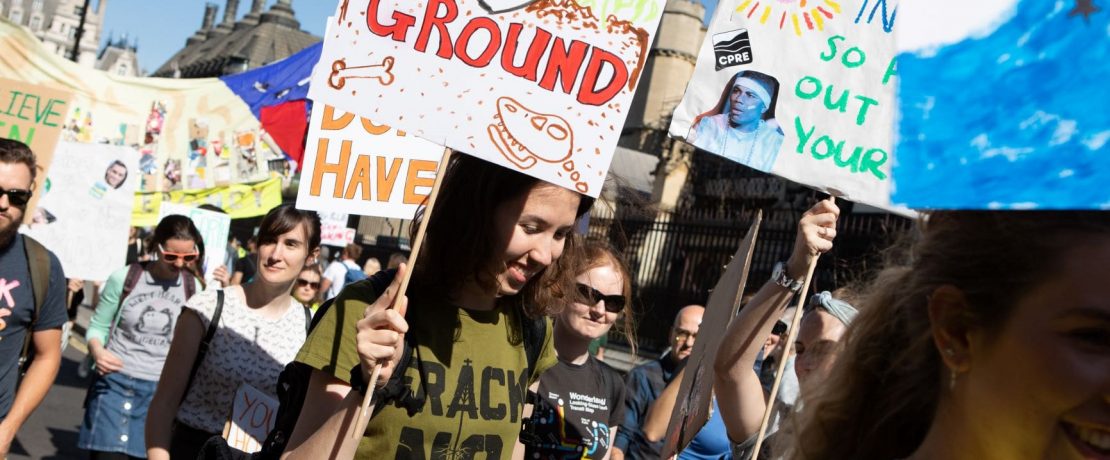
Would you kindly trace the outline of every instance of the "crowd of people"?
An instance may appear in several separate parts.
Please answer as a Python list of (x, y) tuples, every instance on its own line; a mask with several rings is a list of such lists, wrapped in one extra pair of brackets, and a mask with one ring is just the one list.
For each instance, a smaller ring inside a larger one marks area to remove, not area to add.
[[(92, 368), (78, 444), (93, 459), (228, 458), (222, 435), (236, 392), (248, 386), (281, 402), (277, 424), (262, 446), (264, 459), (395, 458), (660, 459), (706, 309), (698, 304), (679, 308), (669, 332), (668, 350), (623, 374), (595, 354), (596, 345), (618, 327), (636, 355), (633, 275), (619, 251), (575, 231), (594, 203), (591, 197), (458, 153), (448, 165), (436, 211), (427, 216), (423, 249), (411, 263), (398, 254), (383, 267), (375, 257), (360, 265), (361, 245), (348, 245), (330, 264), (321, 257), (320, 222), (315, 213), (284, 205), (269, 210), (246, 247), (212, 271), (203, 266), (206, 242), (188, 217), (165, 216), (147, 237), (131, 234), (128, 262), (101, 284), (85, 339)], [(710, 413), (691, 442), (674, 453), (678, 459), (751, 459), (759, 443), (759, 459), (935, 459), (1110, 458), (1110, 212), (933, 212), (886, 254), (886, 266), (865, 281), (808, 297), (793, 342), (787, 329), (811, 266), (835, 244), (840, 209), (832, 199), (818, 202), (799, 217), (793, 249), (765, 284), (744, 300), (715, 351)], [(37, 181), (35, 156), (24, 144), (0, 139), (0, 455), (6, 455), (21, 426), (45, 397), (59, 369), (63, 332), (83, 282), (67, 279), (55, 255), (18, 231)], [(360, 403), (373, 396), (365, 418)]]

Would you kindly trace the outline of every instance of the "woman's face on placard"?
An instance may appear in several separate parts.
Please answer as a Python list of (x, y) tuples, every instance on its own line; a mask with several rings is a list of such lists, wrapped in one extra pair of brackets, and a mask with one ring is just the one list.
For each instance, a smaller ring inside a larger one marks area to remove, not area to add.
[(107, 184), (113, 188), (119, 188), (127, 177), (127, 167), (118, 163), (114, 163), (106, 170), (105, 177)]
[(540, 181), (526, 193), (502, 203), (495, 209), (494, 222), (502, 250), (496, 277), (498, 288), (497, 296), (506, 296), (518, 294), (529, 281), (562, 255), (566, 239), (573, 230), (580, 198), (578, 193)]

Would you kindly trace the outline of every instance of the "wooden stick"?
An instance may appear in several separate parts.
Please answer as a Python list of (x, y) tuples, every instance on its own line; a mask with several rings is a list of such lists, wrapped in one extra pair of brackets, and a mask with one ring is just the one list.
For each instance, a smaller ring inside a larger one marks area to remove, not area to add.
[[(407, 290), (413, 271), (413, 265), (417, 262), (424, 239), (428, 223), (430, 219), (449, 163), (453, 153), (451, 149), (445, 149), (439, 163), (434, 183), (422, 216), (410, 255), (410, 262), (402, 278), (400, 287), (388, 309), (393, 309), (397, 301)], [(356, 423), (352, 432), (352, 438), (361, 437), (364, 430), (369, 421), (370, 413), (369, 408), (372, 402), (373, 394), (380, 376), (382, 364), (375, 365), (356, 419)]]
[(769, 424), (775, 401), (783, 375), (797, 335), (811, 281), (820, 256), (814, 258), (807, 270), (807, 274), (804, 280), (802, 288), (798, 295), (798, 300), (789, 331), (782, 357), (777, 366), (776, 376), (769, 397), (754, 449), (751, 458), (758, 459)]

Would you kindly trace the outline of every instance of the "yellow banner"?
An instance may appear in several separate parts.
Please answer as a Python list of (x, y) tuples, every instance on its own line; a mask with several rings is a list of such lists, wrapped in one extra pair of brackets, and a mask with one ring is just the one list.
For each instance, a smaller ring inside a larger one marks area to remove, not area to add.
[(281, 204), (282, 200), (281, 195), (282, 181), (279, 176), (261, 182), (237, 184), (206, 189), (165, 192), (136, 193), (132, 217), (132, 226), (148, 227), (157, 225), (162, 202), (167, 202), (197, 206), (205, 204), (211, 204), (224, 210), (232, 219), (247, 218), (265, 215), (268, 211)]

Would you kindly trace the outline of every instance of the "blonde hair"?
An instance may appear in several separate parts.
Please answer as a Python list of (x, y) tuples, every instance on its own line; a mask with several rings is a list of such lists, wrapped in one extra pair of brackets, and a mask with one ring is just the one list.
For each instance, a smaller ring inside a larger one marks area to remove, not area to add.
[(863, 309), (845, 335), (845, 347), (827, 383), (814, 394), (806, 395), (806, 409), (797, 414), (792, 439), (783, 439), (780, 446), (789, 446), (789, 458), (833, 460), (905, 458), (918, 449), (932, 423), (944, 385), (945, 367), (933, 342), (928, 310), (929, 296), (940, 286), (954, 286), (963, 292), (968, 306), (964, 319), (969, 327), (984, 331), (989, 336), (999, 331), (1017, 300), (1053, 273), (1066, 250), (1088, 240), (1091, 235), (1110, 236), (1110, 212), (937, 212), (920, 221), (920, 231), (890, 253), (889, 268), (879, 273), (861, 299)]

